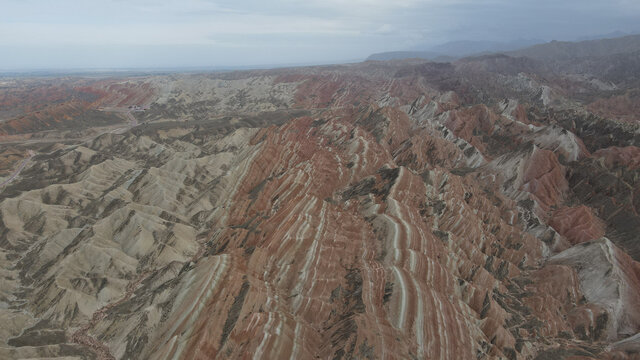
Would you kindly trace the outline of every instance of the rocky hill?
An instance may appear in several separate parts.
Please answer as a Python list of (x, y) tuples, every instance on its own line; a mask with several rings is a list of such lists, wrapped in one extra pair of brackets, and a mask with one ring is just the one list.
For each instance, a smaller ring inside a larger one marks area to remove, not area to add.
[(521, 39), (508, 42), (484, 41), (471, 41), (467, 40), (459, 41), (453, 41), (430, 47), (426, 50), (401, 51), (383, 52), (370, 55), (366, 60), (374, 60), (381, 61), (417, 58), (443, 62), (453, 61), (462, 57), (500, 52), (513, 51), (545, 42), (541, 40), (529, 40)]
[[(195, 359), (223, 358), (454, 359), (638, 359), (640, 319), (640, 132), (633, 100), (616, 100), (636, 91), (624, 80), (602, 79), (588, 68), (560, 75), (542, 61), (501, 55), (472, 58), (445, 64), (415, 60), (258, 71), (97, 79), (17, 80), (0, 91), (6, 109), (0, 148), (3, 167), (0, 205), (0, 358)], [(43, 94), (27, 106), (19, 99), (36, 90)]]
[(577, 59), (582, 60), (592, 57), (599, 57), (627, 53), (634, 53), (640, 51), (640, 35), (630, 35), (621, 37), (605, 39), (588, 40), (577, 42), (555, 41), (543, 44), (534, 45), (527, 48), (513, 51), (509, 53), (510, 55), (527, 57), (539, 60), (551, 61), (566, 60), (573, 60)]

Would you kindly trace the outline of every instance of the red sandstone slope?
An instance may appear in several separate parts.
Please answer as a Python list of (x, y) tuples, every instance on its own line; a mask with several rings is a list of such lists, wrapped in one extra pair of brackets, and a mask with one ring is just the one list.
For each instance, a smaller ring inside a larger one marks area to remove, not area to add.
[[(142, 107), (147, 106), (154, 93), (151, 85), (147, 82), (131, 82), (120, 79), (102, 80), (69, 79), (65, 80), (61, 79), (49, 84), (42, 80), (24, 81), (20, 87), (4, 89), (0, 89), (0, 136), (33, 133), (50, 130), (74, 129), (79, 130), (93, 127), (114, 125), (124, 121), (111, 110), (124, 111), (129, 107), (136, 105)], [(109, 111), (103, 111), (105, 107)]]
[(625, 148), (613, 147), (599, 150), (592, 155), (596, 158), (602, 158), (604, 161), (606, 166), (610, 168), (621, 167), (632, 169), (636, 169), (640, 167), (640, 148), (633, 146), (623, 147)]
[(568, 239), (571, 244), (576, 244), (602, 237), (604, 234), (604, 225), (602, 221), (595, 216), (592, 209), (583, 205), (576, 207), (566, 207), (558, 210), (553, 213), (553, 217), (549, 223), (556, 231)]
[(640, 97), (637, 91), (625, 93), (624, 95), (612, 96), (608, 98), (599, 98), (588, 105), (589, 110), (597, 114), (618, 119), (622, 121), (631, 122), (636, 122), (640, 121), (638, 114), (640, 111)]

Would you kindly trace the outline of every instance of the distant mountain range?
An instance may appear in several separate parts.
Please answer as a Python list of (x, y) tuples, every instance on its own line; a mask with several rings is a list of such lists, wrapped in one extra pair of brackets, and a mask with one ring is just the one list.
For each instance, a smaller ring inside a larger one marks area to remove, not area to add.
[(619, 31), (600, 35), (579, 38), (576, 42), (564, 41), (555, 41), (547, 42), (543, 40), (529, 39), (523, 39), (507, 42), (485, 41), (454, 41), (431, 47), (425, 50), (419, 50), (384, 52), (370, 55), (366, 60), (376, 60), (380, 61), (413, 58), (417, 58), (443, 62), (447, 62), (470, 56), (477, 56), (495, 53), (504, 53), (511, 56), (524, 56), (539, 60), (555, 60), (589, 56), (603, 56), (615, 53), (625, 53), (640, 50), (640, 35), (632, 35)]
[(581, 41), (596, 40), (603, 39), (609, 39), (627, 36), (630, 35), (634, 35), (638, 34), (637, 32), (631, 33), (620, 31), (614, 31), (609, 33), (596, 35), (588, 36), (583, 36), (576, 39), (574, 40), (578, 42)]
[(543, 40), (527, 39), (521, 39), (508, 42), (484, 41), (470, 41), (466, 40), (460, 41), (454, 41), (435, 46), (425, 50), (400, 51), (377, 53), (368, 57), (367, 60), (378, 60), (382, 61), (387, 60), (414, 58), (418, 58), (445, 62), (472, 55), (477, 55), (515, 50), (543, 43)]
[(505, 53), (509, 56), (526, 57), (537, 60), (546, 61), (561, 61), (575, 59), (583, 59), (589, 57), (601, 57), (618, 54), (629, 53), (640, 51), (640, 35), (629, 35), (623, 37), (615, 38), (591, 40), (576, 42), (554, 41), (548, 43), (535, 45), (530, 47)]

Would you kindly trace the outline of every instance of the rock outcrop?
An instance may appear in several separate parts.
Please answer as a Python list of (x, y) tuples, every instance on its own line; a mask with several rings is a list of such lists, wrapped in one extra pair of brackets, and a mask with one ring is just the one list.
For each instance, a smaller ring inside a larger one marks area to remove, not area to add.
[[(0, 197), (0, 339), (1, 358), (196, 359), (220, 358), (455, 359), (637, 358), (640, 327), (639, 188), (634, 127), (570, 112), (577, 105), (554, 83), (537, 78), (535, 64), (506, 57), (489, 57), (449, 64), (414, 62), (382, 63), (200, 75), (179, 75), (85, 81), (64, 85), (67, 92), (44, 91), (69, 107), (66, 92), (87, 94), (82, 106), (55, 126), (57, 105), (35, 116), (28, 110), (4, 126), (25, 134), (0, 153), (7, 165), (26, 158), (27, 149), (37, 152), (3, 188)], [(76, 126), (79, 115), (94, 111), (116, 117), (87, 124), (80, 137), (63, 138), (66, 126)]]

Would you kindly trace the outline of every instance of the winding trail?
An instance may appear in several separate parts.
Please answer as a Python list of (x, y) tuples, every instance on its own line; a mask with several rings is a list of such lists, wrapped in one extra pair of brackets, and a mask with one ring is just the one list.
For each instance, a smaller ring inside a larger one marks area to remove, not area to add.
[(135, 291), (140, 285), (151, 273), (147, 271), (139, 275), (127, 285), (125, 292), (122, 298), (110, 303), (95, 311), (88, 323), (81, 327), (71, 334), (70, 338), (71, 342), (87, 346), (89, 348), (96, 354), (98, 360), (115, 360), (115, 357), (112, 355), (108, 346), (89, 334), (89, 332), (97, 323), (105, 318), (109, 310), (116, 306), (117, 306), (130, 299)]
[(121, 110), (111, 110), (111, 112), (120, 113), (124, 113), (124, 114), (128, 121), (128, 126), (124, 127), (117, 128), (113, 130), (104, 132), (105, 133), (107, 132), (119, 134), (123, 133), (130, 129), (135, 127), (138, 126), (138, 122), (136, 118), (132, 115), (132, 110), (126, 110), (126, 112), (125, 112)]
[(22, 160), (18, 167), (11, 176), (5, 180), (1, 183), (0, 184), (0, 188), (3, 188), (16, 178), (25, 167), (30, 160), (35, 156), (35, 152), (29, 149), (28, 154), (29, 152), (29, 157), (25, 159)]

